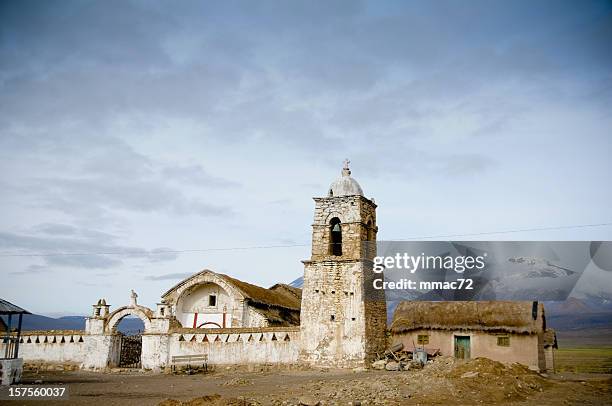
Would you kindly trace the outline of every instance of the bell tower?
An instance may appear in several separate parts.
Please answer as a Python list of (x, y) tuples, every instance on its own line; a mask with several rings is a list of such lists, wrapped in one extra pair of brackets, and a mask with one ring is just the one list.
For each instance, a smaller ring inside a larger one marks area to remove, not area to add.
[(377, 231), (376, 220), (376, 205), (373, 199), (365, 198), (359, 184), (352, 178), (348, 160), (346, 160), (340, 177), (331, 184), (326, 197), (314, 198), (315, 204), (311, 258), (304, 261), (304, 281), (302, 295), (300, 360), (308, 364), (347, 367), (363, 366), (372, 360), (377, 352), (385, 351), (386, 343), (386, 306), (384, 291), (373, 289), (372, 282), (375, 275), (372, 270), (372, 260), (376, 254), (375, 245)]

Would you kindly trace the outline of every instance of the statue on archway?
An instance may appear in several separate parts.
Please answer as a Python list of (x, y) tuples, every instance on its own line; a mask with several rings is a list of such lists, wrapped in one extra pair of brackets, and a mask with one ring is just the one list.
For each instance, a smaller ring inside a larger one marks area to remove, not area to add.
[(137, 305), (137, 298), (138, 296), (136, 292), (132, 289), (131, 292), (131, 301), (130, 303), (131, 307), (136, 307)]

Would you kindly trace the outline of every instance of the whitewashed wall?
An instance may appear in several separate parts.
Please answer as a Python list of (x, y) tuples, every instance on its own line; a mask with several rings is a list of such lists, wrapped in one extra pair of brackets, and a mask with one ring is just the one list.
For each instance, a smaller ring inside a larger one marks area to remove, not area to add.
[[(19, 357), (24, 359), (25, 362), (36, 362), (66, 364), (75, 364), (83, 368), (104, 368), (108, 361), (110, 337), (100, 336), (94, 336), (80, 333), (53, 331), (32, 334), (28, 333), (22, 335), (22, 342), (19, 348)], [(0, 344), (0, 353), (4, 352), (4, 344)]]
[[(300, 336), (299, 328), (241, 328), (237, 329), (210, 329), (204, 333), (186, 329), (168, 334), (142, 334), (142, 368), (158, 371), (172, 364), (172, 356), (208, 354), (209, 364), (230, 365), (262, 364), (266, 363), (279, 364), (288, 364), (297, 362)], [(118, 336), (109, 334), (76, 334), (72, 332), (53, 331), (24, 335), (20, 348), (19, 355), (27, 363), (72, 364), (84, 369), (93, 369), (97, 370), (116, 366), (119, 359), (119, 343)], [(0, 343), (0, 351), (4, 351), (4, 345)]]
[(169, 336), (169, 348), (170, 362), (172, 356), (203, 354), (208, 354), (209, 364), (227, 365), (232, 364), (261, 364), (266, 363), (283, 364), (294, 363), (298, 361), (299, 341), (299, 331), (295, 329), (282, 329), (262, 332), (257, 329), (240, 329), (240, 332), (226, 333), (209, 333), (205, 334), (195, 333), (174, 333)]

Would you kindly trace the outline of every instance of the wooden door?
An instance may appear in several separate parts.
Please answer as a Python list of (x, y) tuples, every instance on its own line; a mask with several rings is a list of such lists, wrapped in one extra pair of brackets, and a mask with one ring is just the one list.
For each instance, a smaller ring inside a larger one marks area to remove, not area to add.
[(470, 336), (454, 336), (454, 348), (455, 358), (464, 359), (470, 359)]

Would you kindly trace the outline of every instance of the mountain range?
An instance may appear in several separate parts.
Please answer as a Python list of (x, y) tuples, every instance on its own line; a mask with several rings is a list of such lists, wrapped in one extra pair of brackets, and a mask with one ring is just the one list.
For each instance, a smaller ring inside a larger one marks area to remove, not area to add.
[[(548, 326), (558, 331), (558, 337), (567, 337), (574, 343), (594, 342), (607, 344), (612, 343), (612, 296), (605, 294), (597, 295), (586, 295), (579, 298), (570, 296), (567, 300), (560, 302), (545, 302), (546, 317)], [(85, 326), (85, 316), (67, 316), (55, 318), (40, 315), (32, 314), (24, 316), (22, 328), (26, 330), (83, 330)], [(119, 331), (125, 333), (142, 331), (144, 327), (143, 323), (140, 319), (133, 317), (125, 317), (118, 327)], [(388, 298), (388, 318), (390, 323), (394, 311), (399, 301)], [(303, 276), (288, 284), (294, 287), (303, 288)]]
[[(26, 331), (39, 330), (84, 330), (85, 326), (85, 316), (67, 316), (56, 318), (33, 314), (27, 314), (23, 316), (22, 326), (22, 330)], [(138, 330), (142, 331), (144, 327), (143, 322), (138, 318), (126, 317), (118, 324), (118, 330), (123, 333), (133, 332)], [(12, 321), (12, 327), (16, 327), (16, 322)]]

